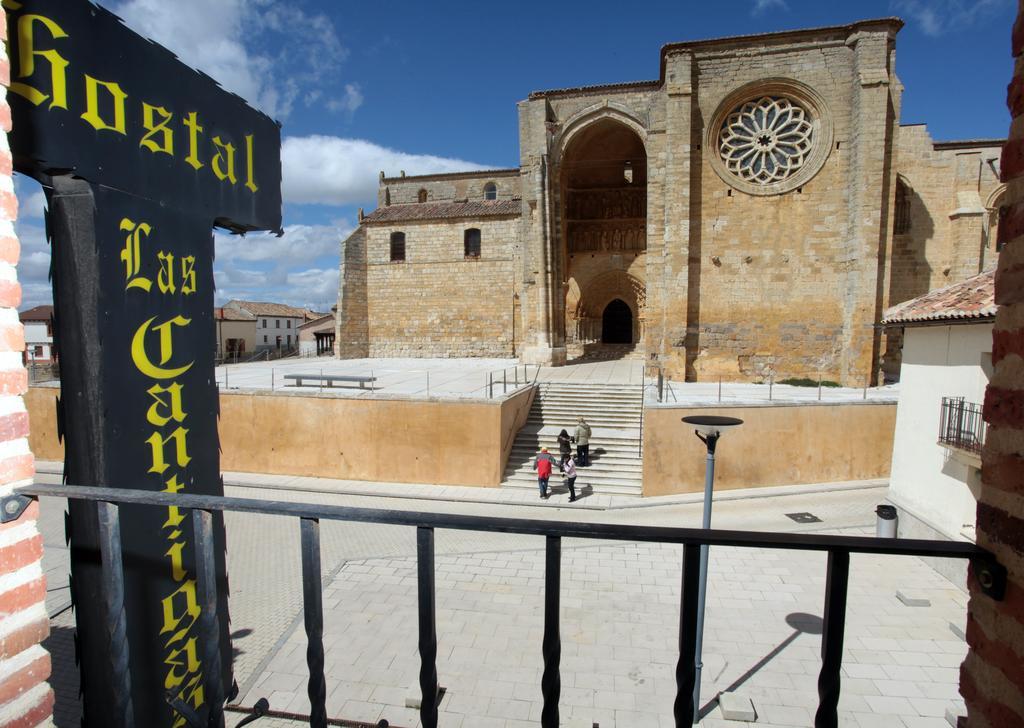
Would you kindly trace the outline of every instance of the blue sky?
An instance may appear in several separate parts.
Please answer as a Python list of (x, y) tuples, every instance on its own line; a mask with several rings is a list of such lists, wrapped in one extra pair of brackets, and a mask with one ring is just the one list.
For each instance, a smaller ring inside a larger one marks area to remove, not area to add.
[[(716, 2), (507, 2), (343, 2), (328, 0), (100, 0), (131, 27), (167, 47), (282, 123), (285, 235), (217, 236), (217, 304), (232, 298), (279, 301), (327, 311), (336, 300), (339, 242), (355, 225), (357, 207), (374, 208), (378, 171), (420, 173), (518, 165), (516, 102), (533, 90), (658, 78), (659, 47), (668, 42), (847, 23), (858, 19), (896, 15), (907, 21), (897, 40), (897, 73), (904, 85), (902, 123), (926, 123), (937, 140), (1005, 137), (1009, 123), (1004, 94), (1012, 69), (1009, 41), (1016, 3), (1011, 0), (893, 0), (825, 3), (818, 0), (720, 0)], [(42, 231), (42, 195), (37, 183), (20, 177), (16, 182), (21, 209), (23, 308), (52, 301), (47, 276), (50, 255)]]

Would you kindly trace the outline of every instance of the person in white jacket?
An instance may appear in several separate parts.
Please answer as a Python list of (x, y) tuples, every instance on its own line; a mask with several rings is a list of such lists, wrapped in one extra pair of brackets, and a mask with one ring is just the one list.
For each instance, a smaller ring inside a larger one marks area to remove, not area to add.
[(564, 464), (563, 473), (565, 480), (564, 484), (567, 486), (570, 494), (569, 501), (574, 502), (577, 498), (575, 488), (575, 482), (577, 477), (576, 464), (571, 452)]

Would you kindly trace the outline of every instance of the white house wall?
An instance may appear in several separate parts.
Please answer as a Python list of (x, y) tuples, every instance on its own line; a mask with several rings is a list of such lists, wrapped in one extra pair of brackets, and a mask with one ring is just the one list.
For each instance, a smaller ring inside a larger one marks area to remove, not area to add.
[[(992, 332), (992, 323), (907, 328), (905, 333), (890, 485), (890, 499), (902, 510), (922, 520), (948, 538), (961, 539), (971, 532), (963, 533), (975, 522), (976, 500), (975, 493), (979, 484), (978, 471), (952, 458), (948, 449), (937, 444), (942, 397), (963, 397), (968, 402), (980, 404), (983, 400), (987, 377), (983, 368), (990, 367)], [(900, 535), (922, 537), (928, 534), (917, 531), (901, 512)]]

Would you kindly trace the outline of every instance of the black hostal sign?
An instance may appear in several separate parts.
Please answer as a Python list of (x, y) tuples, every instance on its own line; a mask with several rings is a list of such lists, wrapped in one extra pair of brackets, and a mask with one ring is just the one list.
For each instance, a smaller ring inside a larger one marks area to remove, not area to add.
[[(239, 230), (280, 230), (280, 131), (275, 122), (177, 60), (171, 53), (126, 29), (114, 15), (83, 0), (4, 1), (8, 22), (13, 128), (11, 143), (16, 168), (47, 186), (55, 310), (55, 336), (61, 362), (61, 394), (57, 418), (66, 448), (65, 478), (69, 483), (221, 495), (214, 367), (213, 225)], [(122, 506), (121, 535), (124, 556), (128, 662), (135, 725), (183, 727), (185, 720), (168, 706), (166, 695), (177, 696), (203, 717), (207, 710), (205, 652), (196, 587), (195, 545), (190, 514), (175, 508)], [(74, 600), (85, 726), (116, 726), (124, 719), (113, 709), (118, 667), (103, 598), (95, 505), (70, 501), (69, 529)], [(223, 693), (228, 693), (232, 682), (223, 522), (218, 515), (214, 527)]]

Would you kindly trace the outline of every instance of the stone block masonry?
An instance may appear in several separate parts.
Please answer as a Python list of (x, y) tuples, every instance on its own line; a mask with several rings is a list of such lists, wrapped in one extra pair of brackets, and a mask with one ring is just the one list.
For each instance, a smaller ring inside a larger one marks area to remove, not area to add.
[[(0, 525), (0, 725), (10, 728), (29, 728), (49, 723), (55, 695), (47, 682), (50, 675), (50, 656), (40, 645), (49, 633), (49, 621), (45, 606), (46, 583), (41, 564), (42, 552), (41, 537), (37, 526), (38, 504), (32, 504), (18, 519)], [(16, 308), (22, 299), (16, 269), (20, 248), (14, 229), (17, 212), (12, 176), (12, 160), (6, 133), (11, 130), (9, 106), (4, 92), (0, 101), (0, 125), (5, 133), (0, 135), (0, 496), (9, 495), (14, 488), (31, 482), (34, 475), (34, 460), (28, 446), (29, 421), (22, 394), (27, 390), (27, 373), (21, 362), (24, 339)], [(10, 83), (6, 44), (0, 48), (0, 82), (6, 88)], [(0, 26), (0, 39), (6, 40), (6, 23)]]
[[(996, 728), (1024, 724), (1024, 485), (1024, 307), (1024, 230), (1003, 225), (998, 234), (1002, 247), (996, 268), (996, 302), (999, 307), (995, 324), (993, 354), (994, 373), (986, 393), (984, 413), (989, 429), (982, 457), (982, 483), (977, 512), (977, 544), (992, 551), (1009, 573), (1005, 599), (997, 603), (982, 594), (972, 569), (969, 580), (971, 596), (968, 608), (967, 637), (971, 650), (961, 668), (960, 689), (968, 707), (968, 724), (973, 728)], [(1014, 91), (1024, 79), (1024, 5), (1022, 1), (1014, 27), (1012, 49), (1015, 65), (1008, 102), (1013, 118), (1002, 158), (1001, 177), (1006, 186), (1006, 218), (1024, 214), (1024, 158), (1018, 153), (1024, 146), (1024, 111), (1015, 100)]]

